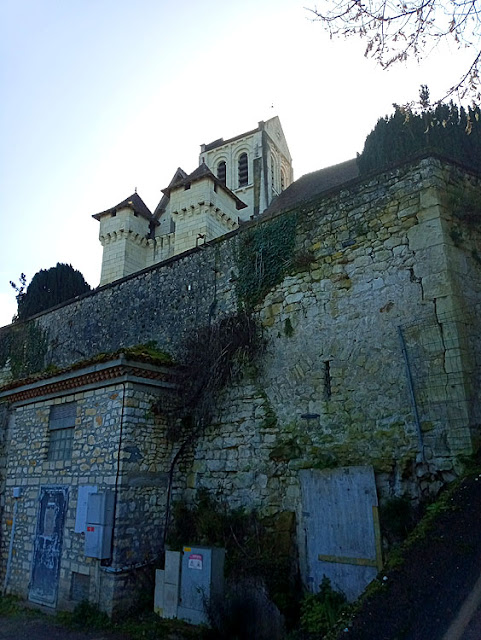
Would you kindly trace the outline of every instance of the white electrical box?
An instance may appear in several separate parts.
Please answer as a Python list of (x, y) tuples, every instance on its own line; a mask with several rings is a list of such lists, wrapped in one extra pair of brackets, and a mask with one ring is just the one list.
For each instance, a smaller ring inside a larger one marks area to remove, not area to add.
[(222, 600), (224, 588), (224, 568), (225, 550), (221, 548), (195, 547), (183, 547), (181, 570), (180, 600), (177, 612), (177, 617), (192, 624), (208, 624), (208, 618), (205, 608), (207, 603), (215, 603), (217, 599)]
[(87, 518), (85, 536), (85, 547), (84, 556), (102, 559), (109, 559), (111, 556), (111, 549), (113, 525), (115, 496), (113, 492), (109, 491), (101, 493), (93, 493), (88, 496), (87, 509)]
[(107, 490), (102, 493), (93, 493), (88, 496), (87, 507), (87, 523), (101, 524), (107, 526), (113, 526), (114, 506), (114, 492)]

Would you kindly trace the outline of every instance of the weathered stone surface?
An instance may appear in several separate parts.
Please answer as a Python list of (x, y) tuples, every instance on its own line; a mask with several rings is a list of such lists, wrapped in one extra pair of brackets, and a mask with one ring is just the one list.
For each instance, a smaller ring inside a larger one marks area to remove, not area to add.
[[(227, 500), (230, 506), (256, 508), (265, 516), (288, 510), (303, 516), (298, 476), (300, 469), (373, 464), (382, 495), (428, 492), (435, 473), (442, 472), (447, 480), (458, 471), (457, 455), (471, 452), (473, 425), (481, 423), (478, 392), (481, 387), (479, 372), (481, 297), (481, 267), (477, 258), (481, 237), (477, 229), (468, 229), (444, 207), (438, 207), (438, 191), (465, 181), (461, 171), (427, 159), (415, 167), (406, 166), (329, 195), (298, 210), (294, 255), (302, 255), (309, 248), (315, 261), (289, 273), (258, 302), (254, 313), (263, 326), (264, 350), (253, 367), (240, 364), (230, 385), (218, 396), (215, 420), (186, 448), (172, 472), (172, 497), (192, 500), (197, 490), (204, 487)], [(165, 505), (165, 485), (177, 447), (169, 445), (149, 409), (154, 394), (114, 387), (85, 391), (75, 432), (74, 455), (70, 468), (45, 461), (48, 401), (17, 408), (21, 426), (3, 424), (4, 444), (0, 456), (14, 456), (6, 466), (16, 470), (0, 480), (0, 488), (25, 485), (30, 519), (18, 535), (24, 541), (18, 557), (29, 566), (38, 485), (57, 482), (111, 486), (124, 481), (118, 515), (123, 526), (117, 562), (134, 563), (151, 556), (159, 538)], [(43, 365), (63, 366), (105, 352), (154, 340), (160, 348), (182, 360), (184, 339), (192, 331), (238, 311), (238, 252), (242, 233), (132, 276), (36, 318), (32, 323), (45, 334), (47, 344)], [(421, 435), (417, 432), (399, 328), (418, 367), (413, 369), (416, 397), (420, 407)], [(81, 544), (71, 532), (66, 537), (66, 574), (75, 566), (94, 574), (94, 566), (81, 557)], [(123, 451), (118, 452), (121, 406), (130, 429), (123, 432)], [(25, 567), (12, 578), (12, 584), (26, 584)], [(136, 539), (134, 518), (147, 523)], [(10, 328), (0, 330), (0, 346), (9, 340)], [(3, 372), (7, 376), (12, 367), (5, 360)], [(11, 512), (11, 498), (7, 497), (5, 514)], [(8, 528), (3, 524), (2, 540), (8, 539)], [(148, 482), (157, 473), (162, 483)]]

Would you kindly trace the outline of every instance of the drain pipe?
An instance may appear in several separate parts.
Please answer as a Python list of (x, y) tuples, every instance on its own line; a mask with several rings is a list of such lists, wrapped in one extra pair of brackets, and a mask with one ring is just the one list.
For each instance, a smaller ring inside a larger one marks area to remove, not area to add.
[(6, 594), (8, 584), (11, 573), (13, 552), (14, 544), (14, 540), (16, 525), (16, 521), (18, 510), (18, 499), (20, 498), (21, 492), (20, 487), (15, 487), (13, 490), (14, 505), (13, 510), (13, 514), (12, 527), (9, 546), (5, 578), (4, 582), (3, 591), (4, 597)]
[(189, 436), (182, 444), (176, 453), (171, 463), (169, 471), (165, 513), (163, 537), (162, 542), (162, 549), (161, 553), (163, 559), (165, 556), (165, 551), (168, 527), (170, 515), (170, 509), (172, 494), (173, 476), (176, 463), (188, 444), (192, 441), (192, 436)]
[(401, 326), (398, 326), (398, 333), (404, 358), (411, 401), (415, 420), (421, 459), (424, 464), (425, 460), (424, 445), (423, 437), (417, 405), (414, 391), (414, 387), (411, 369), (406, 345)]

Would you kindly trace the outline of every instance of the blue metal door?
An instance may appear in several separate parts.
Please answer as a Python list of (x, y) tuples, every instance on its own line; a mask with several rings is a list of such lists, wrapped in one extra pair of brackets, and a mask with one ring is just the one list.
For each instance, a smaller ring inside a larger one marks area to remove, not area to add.
[(32, 575), (29, 592), (29, 599), (34, 602), (53, 607), (56, 605), (64, 521), (68, 498), (68, 487), (42, 487), (40, 491), (38, 516), (32, 567)]

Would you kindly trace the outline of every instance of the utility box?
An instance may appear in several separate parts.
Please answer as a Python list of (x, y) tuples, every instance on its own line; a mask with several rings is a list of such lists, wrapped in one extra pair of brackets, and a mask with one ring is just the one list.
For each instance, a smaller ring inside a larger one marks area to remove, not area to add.
[(215, 608), (215, 601), (223, 596), (224, 586), (224, 570), (225, 550), (221, 548), (197, 547), (184, 547), (182, 557), (181, 570), (180, 600), (177, 612), (177, 617), (192, 624), (208, 624), (208, 618), (205, 606), (212, 602)]
[(100, 559), (109, 559), (111, 556), (111, 548), (114, 512), (114, 505), (115, 497), (113, 492), (109, 491), (101, 493), (93, 493), (88, 495), (87, 510), (87, 517), (85, 537), (85, 556)]
[(165, 555), (165, 566), (164, 570), (156, 570), (156, 580), (154, 598), (154, 612), (164, 618), (177, 618), (179, 601), (180, 581), (181, 553), (176, 551), (166, 550)]

